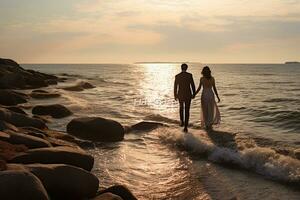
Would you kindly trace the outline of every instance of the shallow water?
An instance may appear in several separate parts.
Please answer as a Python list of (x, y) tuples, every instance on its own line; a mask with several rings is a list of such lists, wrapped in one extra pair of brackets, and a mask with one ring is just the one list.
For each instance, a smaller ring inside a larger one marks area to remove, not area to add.
[[(66, 83), (51, 87), (51, 90), (58, 90), (63, 94), (61, 98), (49, 100), (33, 100), (34, 104), (60, 103), (69, 107), (76, 114), (62, 120), (54, 120), (48, 126), (60, 130), (65, 130), (65, 126), (73, 117), (84, 116), (98, 116), (111, 118), (120, 122), (124, 125), (131, 125), (143, 119), (162, 122), (170, 126), (169, 128), (157, 129), (150, 132), (127, 134), (123, 142), (107, 144), (97, 144), (96, 148), (88, 149), (96, 158), (94, 171), (100, 179), (101, 186), (107, 186), (117, 182), (127, 185), (140, 199), (280, 199), (299, 199), (300, 167), (299, 160), (293, 158), (295, 150), (300, 148), (300, 111), (299, 107), (300, 99), (300, 66), (290, 65), (210, 65), (217, 83), (218, 90), (222, 101), (219, 105), (222, 118), (222, 123), (215, 134), (208, 134), (200, 129), (200, 94), (192, 103), (190, 133), (185, 135), (176, 125), (178, 124), (177, 102), (173, 101), (173, 88), (174, 75), (179, 72), (179, 65), (171, 64), (116, 65), (24, 65), (22, 67), (36, 69), (44, 72), (57, 74), (68, 73), (70, 80)], [(62, 85), (71, 84), (79, 79), (87, 80), (98, 87), (78, 93), (59, 90)], [(200, 74), (202, 65), (193, 64), (189, 69), (193, 74), (197, 86), (199, 82)], [(273, 150), (283, 150), (287, 156), (279, 154)], [(231, 150), (239, 147), (239, 151)], [(223, 137), (229, 135), (229, 140)], [(290, 186), (284, 183), (290, 181)]]

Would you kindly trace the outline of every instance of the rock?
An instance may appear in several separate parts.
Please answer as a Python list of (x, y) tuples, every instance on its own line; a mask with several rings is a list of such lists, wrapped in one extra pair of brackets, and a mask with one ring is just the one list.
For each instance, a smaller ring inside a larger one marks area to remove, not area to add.
[(11, 90), (2, 90), (4, 89), (0, 90), (0, 104), (7, 106), (14, 106), (18, 104), (26, 103), (28, 98), (28, 96), (22, 93), (13, 91)]
[(85, 89), (91, 89), (96, 87), (91, 84), (87, 82), (81, 81), (83, 82), (80, 82), (73, 86), (69, 86), (62, 88), (62, 89), (70, 91), (83, 91)]
[(44, 87), (48, 86), (47, 80), (52, 79), (56, 80), (58, 78), (54, 76), (42, 73), (32, 70), (27, 70), (25, 71), (29, 74), (26, 76), (24, 76), (25, 81), (27, 85), (27, 88), (37, 88)]
[(54, 92), (55, 93), (50, 93), (46, 91), (42, 90), (36, 90), (32, 91), (30, 95), (32, 98), (39, 99), (54, 98), (55, 98), (62, 96), (58, 93)]
[(116, 195), (120, 197), (125, 200), (137, 200), (137, 199), (128, 188), (122, 185), (117, 185), (110, 187), (106, 189), (100, 191), (98, 194), (103, 194), (108, 192)]
[(58, 131), (50, 130), (46, 130), (44, 133), (49, 137), (53, 138), (60, 139), (71, 142), (74, 142), (76, 140), (74, 136), (70, 135), (66, 134), (68, 133), (63, 133)]
[(45, 131), (34, 127), (22, 127), (21, 130), (30, 131), (37, 133), (42, 133), (43, 135), (44, 132)]
[(7, 130), (19, 131), (18, 130), (18, 128), (13, 125), (6, 122), (2, 120), (0, 120), (0, 131)]
[(47, 83), (45, 84), (50, 85), (57, 85), (58, 84), (58, 80), (50, 79), (44, 81)]
[(36, 148), (51, 147), (52, 146), (48, 141), (41, 138), (29, 135), (24, 134), (22, 133), (18, 133), (10, 131), (7, 132), (10, 136), (6, 141), (12, 144), (23, 144), (29, 148), (32, 149), (32, 148)]
[(140, 122), (134, 125), (129, 128), (129, 131), (150, 131), (155, 129), (159, 127), (166, 126), (162, 123), (149, 121), (143, 121), (141, 122)]
[(35, 128), (31, 127), (21, 127), (23, 128), (19, 128), (19, 131), (24, 134), (40, 138), (45, 139), (47, 138), (43, 131), (39, 130), (40, 129), (35, 130)]
[(67, 128), (67, 132), (77, 137), (84, 139), (95, 141), (112, 142), (119, 141), (123, 140), (124, 136), (124, 129), (121, 124), (115, 121), (102, 118), (98, 117), (83, 117), (85, 118), (80, 118), (74, 119), (70, 122), (68, 123)]
[(22, 127), (20, 130), (22, 133), (45, 139), (46, 140), (51, 143), (52, 146), (67, 146), (71, 147), (78, 148), (78, 144), (81, 147), (94, 147), (92, 143), (88, 141), (84, 141), (76, 139), (74, 136), (64, 133), (48, 129), (43, 131), (32, 127)]
[(85, 89), (91, 89), (96, 87), (90, 83), (82, 81), (83, 82), (81, 82), (78, 84), (82, 86), (80, 87), (83, 87)]
[(15, 156), (21, 152), (24, 152), (28, 150), (28, 148), (24, 145), (14, 145), (7, 142), (3, 141), (0, 140), (0, 159), (2, 159), (6, 161), (13, 159)]
[(74, 148), (78, 148), (78, 145), (77, 144), (66, 141), (60, 139), (50, 138), (45, 139), (50, 143), (51, 143), (51, 145), (55, 147), (60, 146), (66, 146)]
[(123, 200), (120, 196), (113, 194), (109, 192), (105, 193), (104, 193), (100, 195), (98, 195), (97, 197), (90, 199), (93, 200)]
[(12, 159), (11, 158), (10, 163), (17, 163), (30, 164), (34, 163), (51, 164), (66, 164), (76, 166), (86, 170), (89, 171), (92, 169), (94, 162), (94, 158), (81, 149), (68, 147), (51, 147), (47, 148), (31, 149), (24, 153), (17, 155)]
[(22, 69), (19, 65), (18, 63), (11, 59), (6, 59), (0, 58), (0, 65), (6, 65), (21, 69)]
[(49, 115), (53, 117), (54, 118), (61, 118), (69, 116), (73, 113), (72, 112), (64, 106), (57, 104), (53, 104), (55, 105), (40, 105), (36, 106), (32, 109), (32, 113), (34, 114), (41, 115)]
[(27, 115), (27, 113), (20, 108), (16, 106), (9, 106), (11, 107), (7, 107), (5, 108), (13, 112), (25, 115)]
[(0, 172), (0, 195), (1, 199), (6, 200), (20, 200), (18, 199), (27, 200), (49, 200), (48, 194), (47, 193), (44, 187), (41, 182), (37, 177), (30, 173), (25, 171), (14, 171), (10, 170), (8, 171), (4, 171)]
[(7, 169), (7, 166), (5, 161), (1, 159), (0, 160), (0, 171), (3, 171)]
[(27, 89), (32, 88), (45, 87), (53, 83), (58, 79), (56, 76), (42, 73), (34, 71), (35, 70), (26, 70), (21, 67), (14, 61), (6, 59), (1, 59), (0, 62), (0, 88), (5, 89)]
[(8, 140), (10, 137), (10, 135), (4, 132), (0, 131), (0, 140)]
[(80, 168), (68, 165), (60, 164), (31, 164), (29, 165), (25, 165), (23, 166), (40, 179), (48, 193), (51, 198), (56, 199), (64, 199), (64, 200), (68, 199), (72, 200), (77, 199), (84, 199), (92, 197), (96, 195), (99, 185), (99, 181), (96, 176)]
[(50, 123), (53, 121), (51, 119), (53, 118), (51, 116), (43, 115), (44, 116), (38, 115), (33, 115), (32, 118), (37, 119), (43, 121), (46, 125), (46, 123)]
[(27, 116), (17, 113), (15, 113), (3, 108), (0, 108), (0, 120), (2, 120), (14, 125), (15, 126), (20, 127), (24, 127), (29, 126), (37, 128), (42, 129), (46, 128), (46, 124), (42, 121), (38, 119), (31, 118)]

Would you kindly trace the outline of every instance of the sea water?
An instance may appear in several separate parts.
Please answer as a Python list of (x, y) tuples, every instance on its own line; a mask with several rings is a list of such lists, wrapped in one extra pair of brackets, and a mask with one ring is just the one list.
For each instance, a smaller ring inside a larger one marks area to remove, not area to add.
[[(185, 134), (178, 125), (178, 102), (174, 101), (173, 92), (174, 76), (180, 72), (180, 64), (174, 63), (147, 63), (145, 64), (32, 64), (21, 65), (25, 68), (58, 75), (69, 79), (67, 82), (52, 86), (48, 89), (58, 91), (62, 94), (61, 98), (44, 100), (32, 100), (30, 104), (48, 104), (59, 103), (65, 105), (73, 111), (75, 115), (59, 120), (52, 119), (48, 126), (64, 132), (67, 124), (73, 117), (96, 116), (114, 119), (126, 127), (142, 121), (155, 121), (163, 123), (169, 126), (150, 131), (140, 132), (135, 132), (125, 135), (124, 141), (116, 143), (97, 143), (94, 148), (87, 149), (95, 158), (95, 165), (93, 171), (99, 178), (101, 186), (106, 187), (117, 183), (127, 185), (139, 199), (300, 199), (300, 158), (300, 65), (260, 64), (210, 64), (221, 100), (218, 104), (222, 119), (221, 125), (209, 134), (200, 128), (200, 99), (201, 93), (192, 101), (189, 133)], [(71, 85), (81, 80), (91, 82), (97, 88), (76, 92), (65, 91), (59, 88), (67, 85)], [(192, 73), (197, 87), (201, 76), (201, 71), (204, 64), (195, 64), (189, 64), (188, 71)]]

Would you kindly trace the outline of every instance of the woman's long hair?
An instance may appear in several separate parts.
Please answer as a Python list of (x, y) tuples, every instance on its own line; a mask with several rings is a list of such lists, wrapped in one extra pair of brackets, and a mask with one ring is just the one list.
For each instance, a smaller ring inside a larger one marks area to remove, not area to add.
[(202, 72), (201, 72), (203, 76), (204, 77), (208, 79), (212, 78), (211, 71), (209, 67), (207, 66), (205, 66), (202, 70)]

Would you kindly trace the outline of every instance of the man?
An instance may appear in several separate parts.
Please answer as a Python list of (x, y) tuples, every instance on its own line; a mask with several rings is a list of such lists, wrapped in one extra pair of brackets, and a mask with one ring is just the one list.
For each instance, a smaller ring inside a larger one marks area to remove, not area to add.
[(176, 101), (179, 100), (180, 109), (179, 110), (181, 123), (180, 126), (184, 126), (184, 132), (188, 131), (187, 126), (188, 128), (189, 117), (189, 113), (191, 101), (195, 94), (195, 86), (192, 74), (187, 72), (188, 65), (184, 63), (184, 64), (181, 65), (182, 72), (178, 74), (175, 76), (174, 89), (174, 97)]

